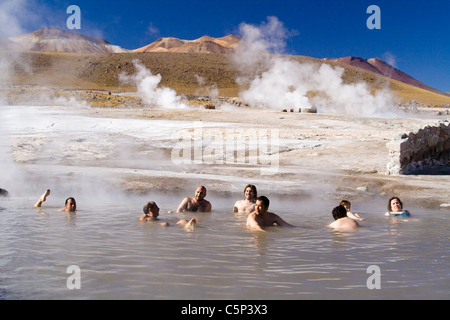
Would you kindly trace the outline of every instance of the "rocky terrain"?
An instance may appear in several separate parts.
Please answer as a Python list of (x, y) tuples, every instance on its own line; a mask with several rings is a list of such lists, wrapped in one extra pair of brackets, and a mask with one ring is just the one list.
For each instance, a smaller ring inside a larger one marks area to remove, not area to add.
[[(212, 123), (225, 132), (230, 124), (251, 130), (269, 128), (278, 130), (282, 143), (280, 151), (280, 170), (272, 176), (261, 177), (257, 168), (242, 168), (232, 165), (203, 167), (185, 171), (183, 179), (178, 173), (171, 179), (164, 175), (124, 174), (120, 183), (125, 190), (136, 192), (147, 192), (153, 188), (176, 188), (184, 178), (201, 177), (215, 189), (234, 192), (234, 185), (229, 182), (230, 176), (239, 179), (247, 178), (269, 188), (273, 181), (282, 186), (281, 194), (307, 196), (314, 192), (318, 186), (326, 186), (325, 192), (334, 199), (345, 197), (358, 201), (377, 196), (398, 195), (408, 202), (421, 206), (436, 207), (448, 207), (449, 176), (417, 175), (402, 176), (388, 175), (386, 167), (390, 160), (387, 143), (419, 127), (434, 123), (438, 120), (445, 121), (449, 119), (450, 96), (425, 85), (378, 59), (349, 58), (324, 60), (301, 56), (284, 57), (292, 61), (342, 68), (342, 84), (366, 83), (373, 93), (387, 88), (399, 98), (408, 115), (397, 117), (365, 117), (359, 114), (302, 113), (290, 106), (276, 110), (262, 110), (248, 105), (240, 99), (239, 93), (247, 88), (237, 80), (247, 74), (233, 61), (233, 52), (240, 40), (233, 36), (218, 38), (204, 37), (191, 41), (163, 37), (150, 45), (133, 51), (120, 51), (103, 40), (95, 39), (47, 28), (31, 34), (10, 39), (0, 39), (1, 53), (0, 102), (10, 105), (79, 105), (92, 106), (94, 116), (172, 121), (201, 121)], [(133, 75), (138, 72), (136, 61), (156, 75), (160, 75), (159, 87), (171, 88), (189, 108), (185, 110), (167, 110), (150, 105), (139, 95), (136, 83), (126, 83), (120, 79), (122, 75)], [(261, 76), (267, 69), (262, 68), (254, 72), (253, 77)], [(312, 91), (308, 95), (314, 96), (319, 93)], [(169, 150), (160, 150), (166, 155)], [(225, 104), (229, 109), (220, 108)]]
[[(0, 60), (9, 62), (0, 66), (4, 69), (0, 78), (0, 84), (6, 91), (6, 87), (23, 86), (41, 86), (54, 88), (84, 90), (104, 90), (115, 93), (136, 91), (136, 87), (120, 81), (120, 74), (134, 74), (136, 70), (133, 62), (137, 60), (155, 75), (160, 73), (161, 77), (160, 85), (174, 89), (178, 94), (199, 95), (208, 95), (210, 88), (214, 88), (215, 95), (223, 97), (237, 97), (243, 88), (237, 81), (239, 77), (244, 75), (242, 70), (238, 68), (230, 55), (222, 54), (215, 54), (163, 52), (141, 53), (135, 52), (129, 53), (89, 54), (2, 51), (0, 55)], [(340, 66), (344, 69), (342, 77), (344, 83), (366, 82), (373, 90), (388, 88), (397, 95), (406, 106), (417, 106), (440, 107), (450, 105), (450, 97), (445, 94), (427, 90), (398, 81), (364, 69), (332, 61), (328, 62), (318, 59), (300, 56), (293, 56), (289, 59), (302, 63), (329, 64), (334, 67)]]
[[(77, 33), (52, 27), (45, 27), (33, 32), (9, 38), (0, 38), (0, 50), (12, 52), (19, 50), (23, 55), (28, 52), (55, 53), (71, 53), (79, 55), (92, 54), (96, 56), (89, 59), (82, 57), (85, 62), (80, 73), (75, 75), (84, 80), (106, 86), (119, 86), (118, 79), (118, 72), (130, 71), (130, 62), (134, 59), (147, 60), (143, 63), (150, 67), (153, 72), (161, 73), (165, 81), (174, 76), (183, 77), (176, 83), (170, 83), (171, 87), (182, 90), (181, 86), (188, 88), (197, 74), (221, 88), (220, 80), (225, 79), (228, 83), (226, 88), (232, 87), (229, 82), (236, 80), (236, 66), (231, 65), (226, 57), (235, 53), (242, 40), (239, 36), (229, 35), (219, 38), (204, 36), (194, 40), (186, 40), (169, 37), (161, 38), (141, 48), (129, 50), (110, 44), (106, 40), (93, 38)], [(362, 80), (377, 88), (389, 82), (390, 88), (400, 92), (399, 96), (405, 100), (407, 95), (413, 96), (410, 100), (422, 101), (423, 96), (430, 92), (446, 97), (450, 97), (448, 93), (441, 92), (415, 79), (378, 58), (365, 59), (358, 57), (348, 57), (333, 59), (317, 59), (299, 56), (292, 57), (300, 62), (311, 61), (339, 66), (345, 69), (344, 80), (351, 82)], [(146, 57), (138, 53), (160, 53), (193, 54), (194, 56), (171, 55)], [(44, 69), (53, 66), (45, 65), (34, 65), (36, 60), (31, 63), (31, 67), (35, 69)], [(71, 68), (66, 58), (62, 58), (65, 65), (58, 67)], [(427, 92), (406, 92), (415, 88), (420, 88)], [(130, 53), (125, 57), (110, 55), (115, 53)], [(212, 54), (213, 58), (202, 55), (206, 53)], [(232, 74), (225, 72), (234, 68)], [(69, 58), (80, 60), (80, 56)], [(58, 61), (62, 57), (52, 57)], [(217, 62), (221, 68), (217, 71)], [(193, 75), (194, 69), (199, 71)], [(189, 79), (182, 74), (188, 74)], [(429, 99), (428, 104), (434, 104)], [(18, 61), (14, 57), (13, 63)], [(41, 58), (49, 60), (49, 57)], [(216, 75), (220, 73), (220, 79)], [(78, 69), (79, 65), (73, 67)], [(192, 61), (193, 56), (196, 61)], [(408, 85), (405, 89), (404, 84)]]

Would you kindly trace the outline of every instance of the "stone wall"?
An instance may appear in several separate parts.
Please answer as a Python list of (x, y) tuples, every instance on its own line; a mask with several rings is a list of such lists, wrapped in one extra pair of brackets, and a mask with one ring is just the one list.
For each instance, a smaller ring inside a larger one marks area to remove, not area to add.
[(450, 123), (446, 120), (438, 123), (434, 126), (427, 126), (415, 132), (406, 133), (391, 141), (386, 144), (389, 152), (390, 161), (387, 165), (387, 173), (392, 175), (403, 174), (412, 174), (417, 170), (425, 167), (438, 166), (446, 166), (450, 165)]

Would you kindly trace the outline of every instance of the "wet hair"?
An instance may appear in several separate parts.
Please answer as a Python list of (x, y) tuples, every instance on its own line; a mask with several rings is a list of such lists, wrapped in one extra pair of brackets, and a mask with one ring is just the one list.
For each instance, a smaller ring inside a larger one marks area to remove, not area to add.
[(345, 206), (351, 207), (351, 202), (347, 200), (342, 200), (339, 205), (346, 207)]
[(154, 201), (150, 201), (148, 202), (144, 205), (143, 210), (144, 214), (148, 214), (149, 213), (149, 209), (151, 209), (157, 204)]
[(265, 196), (259, 196), (261, 197), (257, 197), (256, 200), (257, 201), (262, 201), (265, 207), (268, 208), (270, 203), (269, 199)]
[(246, 191), (246, 189), (250, 187), (251, 189), (254, 193), (254, 197), (257, 198), (257, 191), (256, 186), (252, 185), (253, 184), (249, 184), (245, 186), (244, 191), (244, 195)]
[(333, 207), (332, 214), (334, 219), (337, 220), (341, 218), (347, 217), (347, 211), (344, 206), (340, 205), (334, 208)]
[(71, 200), (72, 200), (72, 201), (76, 206), (76, 202), (74, 198), (72, 197), (70, 197), (65, 200), (65, 205), (67, 205), (68, 201)]
[(392, 212), (391, 203), (393, 199), (398, 200), (398, 201), (400, 204), (401, 209), (403, 209), (403, 203), (401, 201), (398, 197), (391, 197), (388, 202), (388, 206), (387, 207), (389, 212)]

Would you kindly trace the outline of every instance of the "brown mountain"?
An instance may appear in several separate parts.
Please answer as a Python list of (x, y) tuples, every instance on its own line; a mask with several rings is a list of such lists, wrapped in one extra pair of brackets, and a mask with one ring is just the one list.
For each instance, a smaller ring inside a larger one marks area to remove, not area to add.
[(168, 52), (172, 49), (181, 46), (186, 43), (186, 41), (171, 37), (166, 37), (168, 38), (161, 38), (152, 43), (148, 45), (138, 49), (132, 50), (134, 52)]
[[(122, 69), (123, 65), (115, 60), (129, 59), (136, 54), (143, 60), (144, 56), (139, 53), (151, 52), (158, 53), (157, 58), (173, 62), (182, 58), (190, 63), (186, 65), (179, 66), (179, 70), (183, 70), (183, 74), (195, 64), (196, 73), (207, 77), (214, 65), (204, 62), (209, 59), (219, 59), (220, 54), (233, 53), (241, 41), (240, 36), (230, 35), (219, 38), (204, 36), (195, 40), (184, 40), (171, 37), (161, 38), (150, 44), (141, 48), (129, 51), (118, 46), (112, 45), (105, 40), (90, 37), (56, 28), (48, 27), (26, 34), (7, 39), (0, 36), (0, 51), (39, 51), (28, 53), (38, 55), (42, 52), (89, 54), (99, 54), (98, 61), (90, 66), (99, 66), (93, 70), (86, 70), (87, 66), (83, 66), (83, 74), (96, 78), (91, 80), (101, 81), (95, 77), (105, 77), (105, 74), (117, 76)], [(376, 86), (377, 82), (372, 74), (385, 76), (403, 84), (395, 86), (405, 89), (401, 85), (408, 85), (444, 96), (446, 100), (450, 95), (433, 88), (415, 79), (378, 58), (368, 59), (350, 56), (336, 59), (322, 59), (321, 62), (330, 63), (344, 67), (346, 80), (355, 81), (362, 78)], [(176, 79), (177, 86), (184, 82), (195, 81), (195, 76), (191, 79)], [(298, 56), (293, 59), (307, 60), (320, 61), (319, 59)], [(159, 63), (152, 63), (152, 70), (160, 68)], [(193, 56), (188, 57), (176, 53), (189, 53)], [(174, 73), (168, 72), (163, 78), (169, 78)], [(129, 52), (125, 55), (109, 55), (113, 53), (122, 53)], [(234, 74), (239, 71), (231, 68), (228, 71)], [(80, 73), (79, 68), (75, 68), (74, 72)], [(105, 59), (110, 61), (107, 68)], [(168, 51), (175, 54), (165, 55)], [(231, 83), (227, 77), (227, 86)], [(221, 79), (216, 79), (215, 83), (219, 83)], [(209, 53), (208, 58), (202, 53)], [(100, 70), (104, 70), (100, 74), (96, 74)], [(50, 58), (45, 53), (45, 59)], [(61, 56), (57, 59), (66, 59)], [(144, 57), (149, 59), (156, 57)], [(113, 80), (109, 81), (115, 85)], [(224, 74), (222, 70), (219, 74)], [(420, 96), (419, 92), (416, 96)]]
[(443, 93), (438, 90), (427, 85), (415, 79), (414, 78), (390, 65), (384, 61), (378, 58), (365, 59), (358, 57), (348, 56), (350, 57), (346, 57), (335, 59), (325, 59), (323, 60), (336, 62), (342, 64), (349, 65), (367, 70), (390, 78), (410, 85), (430, 91), (438, 93)]
[(30, 33), (9, 38), (12, 41), (20, 45), (23, 50), (32, 51), (50, 52), (69, 53), (119, 53), (126, 52), (128, 51), (118, 46), (112, 45), (103, 39), (99, 39), (68, 31), (57, 28), (49, 27), (45, 27)]
[(191, 53), (211, 53), (220, 54), (233, 53), (241, 38), (234, 35), (230, 35), (220, 38), (214, 38), (207, 35), (195, 40), (184, 40), (170, 37), (166, 38), (161, 38), (146, 46), (133, 50), (133, 52), (168, 52)]

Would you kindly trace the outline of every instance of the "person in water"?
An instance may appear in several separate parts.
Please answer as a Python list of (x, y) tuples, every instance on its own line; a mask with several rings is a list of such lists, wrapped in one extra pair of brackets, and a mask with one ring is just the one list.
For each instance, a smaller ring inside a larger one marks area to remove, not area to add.
[[(142, 222), (151, 221), (159, 221), (158, 217), (160, 209), (154, 201), (149, 201), (144, 205), (143, 210), (144, 214), (139, 218), (139, 221), (144, 221)], [(182, 219), (177, 222), (177, 225), (179, 225), (183, 227), (183, 228), (187, 230), (191, 230), (195, 229), (196, 225), (196, 221), (194, 218), (189, 221), (185, 219)], [(165, 227), (170, 226), (168, 222), (162, 221), (164, 222), (160, 222), (160, 225)]]
[[(59, 210), (57, 211), (75, 212), (77, 207), (75, 199), (72, 197), (70, 197), (66, 199), (64, 209)], [(47, 189), (45, 192), (39, 199), (34, 206), (35, 207), (41, 207), (43, 202), (45, 202), (47, 198), (50, 194), (50, 189)]]
[(248, 215), (247, 219), (246, 226), (249, 230), (256, 231), (266, 231), (262, 228), (276, 225), (278, 226), (295, 227), (285, 221), (280, 217), (278, 215), (268, 211), (270, 202), (268, 198), (264, 196), (261, 196), (256, 199), (255, 210)]
[(342, 200), (339, 205), (344, 206), (347, 211), (347, 217), (348, 217), (355, 220), (364, 221), (365, 219), (361, 217), (360, 217), (358, 213), (353, 213), (350, 211), (351, 207), (351, 202), (347, 200)]
[[(143, 210), (144, 214), (139, 218), (139, 221), (159, 221), (158, 217), (160, 209), (154, 201), (149, 201), (144, 205)], [(161, 227), (162, 226), (169, 226), (169, 222), (160, 222)]]
[(328, 226), (336, 231), (340, 231), (343, 232), (348, 231), (352, 231), (356, 230), (359, 226), (357, 222), (353, 219), (348, 217), (347, 215), (347, 211), (345, 207), (341, 205), (340, 205), (332, 209), (332, 214), (335, 221), (328, 225)]
[(0, 196), (2, 196), (7, 197), (9, 193), (8, 192), (7, 190), (0, 188)]
[(198, 186), (195, 192), (194, 197), (188, 197), (184, 198), (177, 209), (177, 214), (184, 211), (197, 212), (211, 212), (212, 206), (210, 202), (205, 199), (207, 191), (204, 186)]
[(238, 200), (234, 205), (233, 212), (236, 213), (241, 213), (248, 214), (254, 211), (255, 210), (255, 206), (257, 195), (257, 190), (255, 186), (250, 184), (248, 184), (244, 189), (244, 199), (242, 200)]
[(77, 208), (76, 202), (74, 198), (72, 197), (70, 197), (66, 199), (65, 204), (65, 208), (60, 210), (61, 211), (71, 212), (75, 212)]
[(403, 208), (403, 204), (399, 198), (397, 197), (393, 197), (389, 199), (388, 204), (388, 210), (385, 214), (385, 216), (401, 216), (405, 217), (410, 216), (410, 214), (408, 210), (404, 210)]

